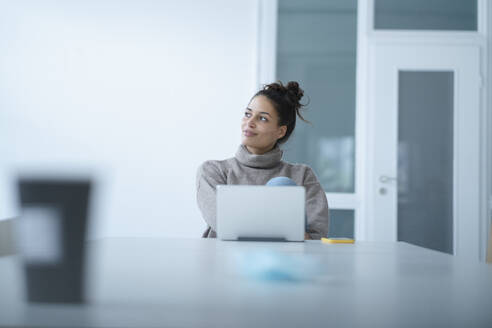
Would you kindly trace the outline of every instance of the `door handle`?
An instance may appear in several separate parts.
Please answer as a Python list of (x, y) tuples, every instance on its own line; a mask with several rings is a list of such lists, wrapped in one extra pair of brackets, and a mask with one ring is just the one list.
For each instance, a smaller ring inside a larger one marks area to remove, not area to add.
[(392, 181), (397, 181), (397, 178), (395, 177), (391, 177), (383, 175), (379, 177), (379, 181), (382, 183), (388, 183)]

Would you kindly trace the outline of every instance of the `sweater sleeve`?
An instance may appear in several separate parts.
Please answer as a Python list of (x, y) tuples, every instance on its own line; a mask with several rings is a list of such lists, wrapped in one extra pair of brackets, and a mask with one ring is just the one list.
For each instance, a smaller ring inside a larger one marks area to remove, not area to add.
[(199, 208), (206, 223), (214, 231), (216, 231), (216, 186), (220, 184), (226, 184), (226, 177), (220, 168), (218, 163), (215, 161), (206, 161), (198, 168), (196, 180), (197, 194), (197, 200)]
[(306, 231), (312, 239), (319, 239), (322, 237), (327, 237), (328, 232), (329, 218), (328, 202), (327, 201), (325, 192), (311, 168), (308, 167), (304, 177), (304, 186), (306, 190), (306, 203), (307, 225)]

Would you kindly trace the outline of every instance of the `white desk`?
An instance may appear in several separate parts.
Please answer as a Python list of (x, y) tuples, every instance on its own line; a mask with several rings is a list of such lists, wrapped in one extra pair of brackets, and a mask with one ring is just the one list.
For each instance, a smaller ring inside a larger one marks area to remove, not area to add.
[[(59, 327), (349, 327), (492, 327), (492, 266), (485, 264), (466, 264), (451, 256), (403, 243), (358, 243), (354, 245), (329, 245), (314, 241), (294, 243), (223, 242), (210, 239), (128, 239), (110, 239), (89, 243), (91, 266), (89, 273), (89, 303), (85, 305), (27, 305), (22, 302), (22, 282), (16, 256), (0, 257), (0, 326)], [(323, 273), (307, 281), (264, 281), (243, 276), (235, 269), (234, 254), (266, 248), (296, 257), (309, 257), (321, 265)]]

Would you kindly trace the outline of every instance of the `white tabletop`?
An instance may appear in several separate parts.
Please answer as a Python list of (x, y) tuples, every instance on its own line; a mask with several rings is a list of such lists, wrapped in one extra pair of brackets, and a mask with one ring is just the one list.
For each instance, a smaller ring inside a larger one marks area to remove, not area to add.
[[(172, 239), (121, 238), (102, 240), (88, 243), (89, 262), (88, 271), (88, 303), (84, 305), (63, 305), (27, 304), (23, 302), (22, 268), (16, 256), (0, 257), (0, 326), (66, 327), (311, 327), (492, 327), (492, 266), (481, 263), (466, 263), (456, 257), (403, 243), (369, 243), (359, 242), (353, 245), (332, 245), (314, 241), (300, 243), (224, 242), (211, 239)], [(290, 278), (262, 275), (264, 267), (258, 265), (264, 258), (276, 261), (273, 266), (283, 272), (291, 274)], [(306, 271), (300, 271), (292, 266), (306, 266)]]

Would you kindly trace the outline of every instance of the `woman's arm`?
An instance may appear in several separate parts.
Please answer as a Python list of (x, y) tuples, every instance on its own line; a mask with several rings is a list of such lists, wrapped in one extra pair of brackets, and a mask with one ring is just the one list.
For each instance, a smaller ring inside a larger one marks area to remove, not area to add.
[(321, 237), (327, 237), (329, 221), (329, 214), (328, 205), (325, 192), (311, 168), (308, 167), (306, 171), (303, 184), (306, 190), (306, 203), (307, 225), (306, 233), (313, 239), (321, 239)]
[(206, 161), (198, 168), (196, 180), (197, 192), (197, 200), (199, 208), (205, 221), (212, 230), (216, 231), (216, 186), (220, 184), (226, 184), (226, 177), (224, 173), (221, 169), (217, 161)]

